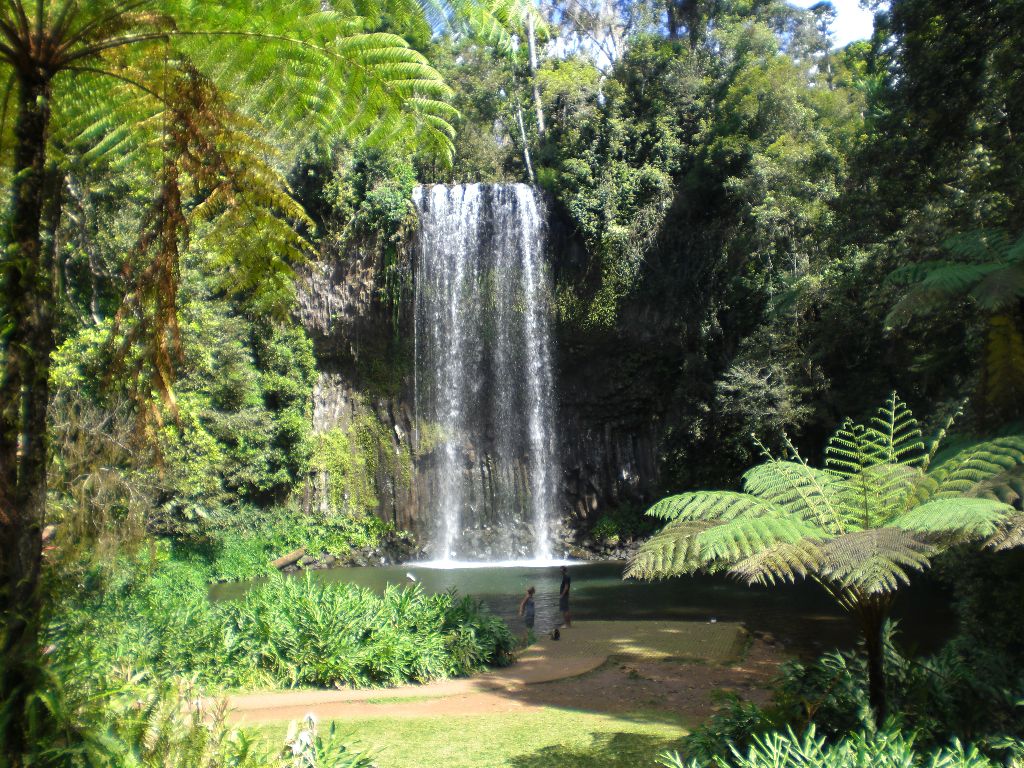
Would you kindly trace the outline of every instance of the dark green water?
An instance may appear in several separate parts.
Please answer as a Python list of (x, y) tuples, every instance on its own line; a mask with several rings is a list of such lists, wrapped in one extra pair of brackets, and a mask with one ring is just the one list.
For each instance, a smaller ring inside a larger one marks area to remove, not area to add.
[[(806, 583), (773, 588), (747, 587), (724, 577), (696, 576), (649, 583), (622, 580), (622, 562), (581, 563), (569, 567), (572, 579), (571, 604), (573, 619), (667, 619), (691, 621), (741, 621), (752, 631), (769, 632), (800, 652), (812, 652), (835, 647), (850, 647), (856, 639), (856, 627), (817, 585)], [(430, 593), (453, 589), (480, 599), (494, 612), (503, 617), (515, 632), (522, 631), (522, 623), (515, 613), (528, 585), (536, 588), (536, 632), (548, 632), (559, 624), (558, 593), (561, 576), (557, 566), (529, 567), (520, 566), (456, 568), (444, 569), (406, 565), (391, 567), (335, 569), (311, 572), (317, 581), (354, 583), (380, 591), (388, 584), (411, 584), (408, 573)], [(896, 611), (904, 642), (929, 651), (952, 632), (952, 620), (947, 595), (924, 580), (901, 594)], [(210, 595), (213, 600), (239, 598), (251, 586), (248, 582), (212, 585)]]

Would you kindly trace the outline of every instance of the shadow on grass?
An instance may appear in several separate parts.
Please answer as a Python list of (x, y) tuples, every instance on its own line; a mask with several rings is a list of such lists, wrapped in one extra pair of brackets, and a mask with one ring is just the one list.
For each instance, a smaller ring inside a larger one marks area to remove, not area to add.
[(511, 757), (506, 764), (516, 768), (592, 768), (634, 768), (653, 767), (658, 756), (664, 752), (679, 748), (679, 740), (650, 735), (621, 732), (591, 734), (591, 744), (585, 747), (556, 745), (545, 747), (533, 753)]

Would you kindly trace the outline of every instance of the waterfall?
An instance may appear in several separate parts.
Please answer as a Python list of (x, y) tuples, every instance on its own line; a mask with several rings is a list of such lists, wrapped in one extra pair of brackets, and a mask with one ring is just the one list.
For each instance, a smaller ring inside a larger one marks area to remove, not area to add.
[(418, 187), (413, 195), (420, 222), (416, 244), (415, 345), (417, 488), (422, 515), (428, 522), (430, 556), (443, 560), (550, 559), (556, 473), (552, 355), (550, 335), (550, 279), (545, 262), (543, 209), (532, 188), (523, 184), (471, 185)]

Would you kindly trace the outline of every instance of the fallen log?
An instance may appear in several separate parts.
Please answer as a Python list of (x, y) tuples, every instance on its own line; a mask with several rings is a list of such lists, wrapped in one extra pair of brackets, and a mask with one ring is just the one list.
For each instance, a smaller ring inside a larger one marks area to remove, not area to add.
[(279, 570), (296, 563), (306, 554), (306, 550), (304, 548), (300, 548), (288, 553), (270, 563), (275, 568)]

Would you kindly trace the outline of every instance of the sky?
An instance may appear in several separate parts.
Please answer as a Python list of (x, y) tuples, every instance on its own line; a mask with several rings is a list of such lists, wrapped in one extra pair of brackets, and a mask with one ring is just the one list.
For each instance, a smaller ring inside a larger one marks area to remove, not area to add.
[[(858, 0), (831, 0), (837, 12), (837, 18), (833, 27), (834, 41), (837, 46), (843, 46), (854, 40), (867, 39), (872, 34), (873, 18), (873, 12), (860, 7)], [(788, 0), (793, 5), (804, 8), (814, 5), (818, 0)]]

